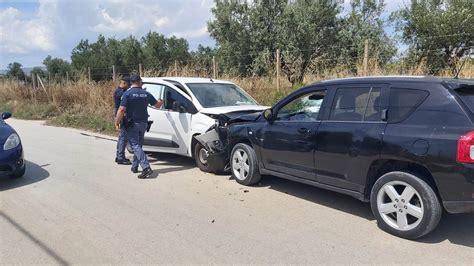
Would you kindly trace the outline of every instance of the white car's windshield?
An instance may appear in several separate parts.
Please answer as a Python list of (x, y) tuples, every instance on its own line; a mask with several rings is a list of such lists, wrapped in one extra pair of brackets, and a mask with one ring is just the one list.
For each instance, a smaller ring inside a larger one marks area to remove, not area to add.
[(188, 83), (186, 84), (204, 108), (220, 107), (229, 106), (252, 105), (256, 105), (257, 103), (243, 91), (238, 87), (232, 84), (208, 83)]

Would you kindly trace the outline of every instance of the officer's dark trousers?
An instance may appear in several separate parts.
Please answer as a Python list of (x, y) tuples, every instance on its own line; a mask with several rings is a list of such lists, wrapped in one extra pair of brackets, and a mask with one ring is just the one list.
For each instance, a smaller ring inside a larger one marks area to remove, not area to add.
[(125, 158), (125, 152), (127, 141), (127, 133), (125, 128), (122, 128), (119, 133), (118, 139), (117, 141), (117, 145), (116, 158), (119, 160), (124, 160)]
[(143, 170), (147, 168), (150, 167), (147, 157), (142, 148), (143, 145), (144, 135), (147, 128), (147, 122), (140, 122), (138, 123), (134, 123), (126, 129), (126, 133), (130, 144), (133, 150), (134, 154), (132, 165), (132, 168), (137, 168), (139, 164)]

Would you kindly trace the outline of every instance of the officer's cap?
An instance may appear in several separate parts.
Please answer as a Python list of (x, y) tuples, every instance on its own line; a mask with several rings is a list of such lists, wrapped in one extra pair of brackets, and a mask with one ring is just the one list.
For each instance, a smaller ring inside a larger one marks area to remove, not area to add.
[(121, 80), (126, 82), (129, 83), (130, 83), (131, 79), (130, 81), (130, 77), (126, 76), (123, 76), (121, 79)]
[(136, 82), (141, 81), (141, 77), (139, 75), (135, 74), (134, 74), (130, 77), (130, 81), (132, 82)]

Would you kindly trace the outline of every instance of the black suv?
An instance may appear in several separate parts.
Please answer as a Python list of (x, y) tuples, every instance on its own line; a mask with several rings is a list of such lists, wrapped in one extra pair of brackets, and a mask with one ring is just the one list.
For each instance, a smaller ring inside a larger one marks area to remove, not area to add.
[(450, 213), (474, 212), (474, 80), (452, 80), (429, 77), (366, 77), (333, 80), (320, 82), (295, 91), (261, 114), (227, 121), (226, 131), (227, 139), (225, 144), (233, 176), (239, 184), (250, 185), (259, 182), (262, 174), (277, 176), (350, 195), (363, 201), (370, 201), (371, 207), (380, 227), (387, 232), (405, 238), (414, 239), (430, 233), (439, 223), (443, 208)]

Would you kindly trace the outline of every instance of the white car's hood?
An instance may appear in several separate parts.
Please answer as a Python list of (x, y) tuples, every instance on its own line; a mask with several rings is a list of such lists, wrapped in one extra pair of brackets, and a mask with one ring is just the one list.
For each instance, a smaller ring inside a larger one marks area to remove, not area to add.
[(255, 105), (244, 105), (240, 106), (227, 106), (223, 107), (205, 108), (201, 109), (200, 112), (206, 114), (215, 114), (213, 115), (221, 114), (225, 114), (233, 112), (246, 111), (262, 111), (269, 108), (270, 107), (265, 106)]

